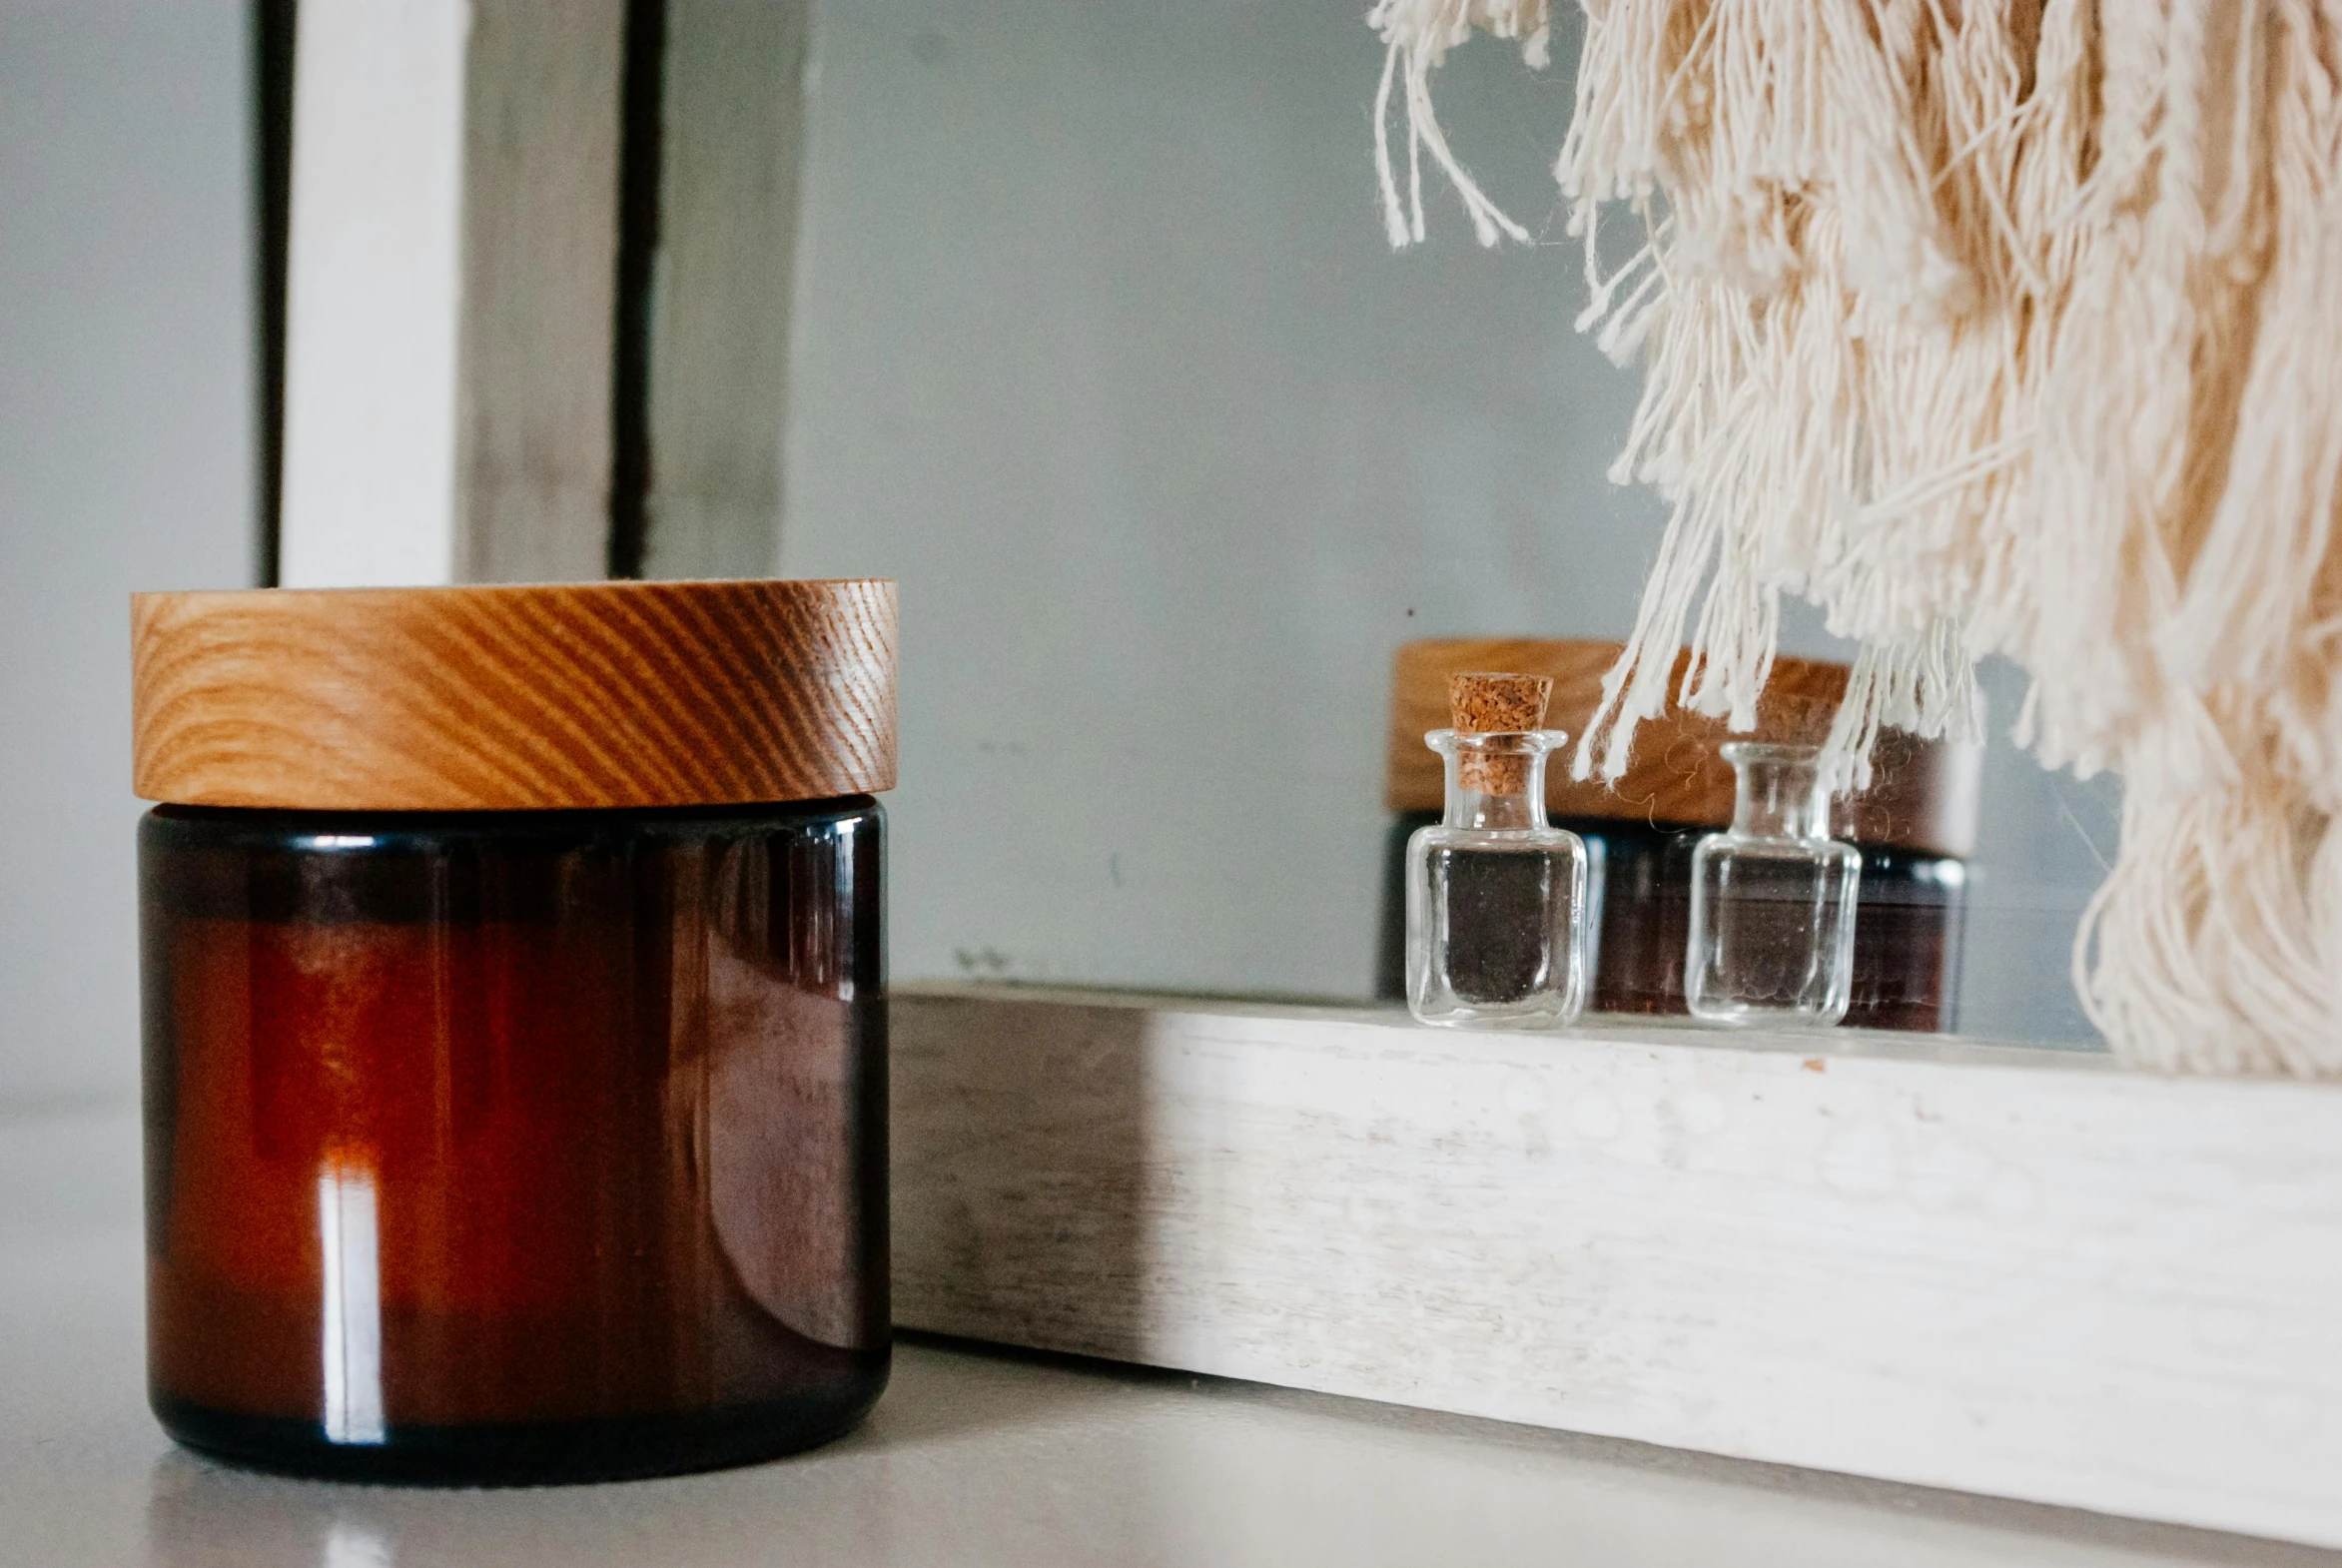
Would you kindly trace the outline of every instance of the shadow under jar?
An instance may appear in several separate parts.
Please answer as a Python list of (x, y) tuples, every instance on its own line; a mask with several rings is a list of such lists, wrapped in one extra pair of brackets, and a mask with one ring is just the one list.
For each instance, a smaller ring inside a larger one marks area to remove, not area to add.
[[(311, 1474), (481, 1483), (640, 1475), (743, 1462), (815, 1444), (851, 1427), (887, 1380), (888, 1356), (881, 811), (863, 791), (696, 806), (303, 810), (162, 804), (140, 827), (152, 1405), (178, 1440), (247, 1463)], [(788, 758), (674, 687), (713, 651), (659, 633), (662, 586), (148, 597), (140, 605), (142, 687), (149, 668), (212, 687), (174, 694), (140, 712), (142, 794), (235, 793), (200, 781), (202, 714), (221, 711), (237, 661), (150, 658), (206, 621), (243, 618), (231, 641), (301, 621), (311, 607), (362, 626), (320, 664), (365, 669), (376, 697), (356, 724), (396, 727), (405, 675), (369, 623), (510, 608), (513, 642), (482, 672), (464, 722), (415, 751), (438, 773), (541, 750), (551, 727), (509, 707), (506, 674), (531, 668), (570, 717), (592, 713), (593, 756), (574, 761), (566, 798), (640, 748), (635, 777), (656, 776), (677, 724), (704, 732), (663, 783), (634, 793), (775, 795), (892, 782), (892, 586), (844, 606), (787, 592), (735, 595), (712, 613), (739, 641), (787, 610), (862, 619), (876, 636), (855, 671), (886, 731), (821, 765)], [(524, 595), (566, 593), (586, 650), (614, 624), (638, 641), (599, 677), (563, 669), (563, 633)], [(276, 661), (292, 706), (336, 699)], [(430, 694), (442, 722), (467, 702), (445, 679)], [(685, 593), (812, 584), (677, 585)], [(361, 764), (378, 748), (362, 738), (336, 757)]]

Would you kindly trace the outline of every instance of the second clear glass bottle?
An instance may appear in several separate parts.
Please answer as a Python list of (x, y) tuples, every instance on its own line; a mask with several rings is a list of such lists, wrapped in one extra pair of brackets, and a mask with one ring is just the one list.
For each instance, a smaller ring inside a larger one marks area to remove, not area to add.
[(1735, 815), (1729, 831), (1704, 837), (1694, 851), (1685, 983), (1689, 1011), (1706, 1022), (1734, 1025), (1819, 1028), (1837, 1025), (1849, 1010), (1861, 853), (1828, 835), (1828, 795), (1820, 788), (1817, 747), (1735, 742), (1722, 746), (1722, 756), (1738, 770)]

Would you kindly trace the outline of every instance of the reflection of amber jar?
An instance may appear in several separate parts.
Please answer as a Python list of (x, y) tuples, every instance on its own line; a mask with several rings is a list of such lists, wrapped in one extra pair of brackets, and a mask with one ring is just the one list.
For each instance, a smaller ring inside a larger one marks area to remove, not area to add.
[[(1691, 851), (1700, 837), (1732, 820), (1733, 777), (1718, 748), (1730, 735), (1722, 723), (1672, 707), (1637, 733), (1630, 770), (1615, 786), (1572, 781), (1560, 760), (1547, 772), (1550, 820), (1586, 839), (1596, 884), (1589, 902), (1599, 910), (1589, 1011), (1680, 1015), (1689, 913)], [(1952, 1028), (1965, 895), (1965, 864), (1975, 833), (1977, 750), (1887, 732), (1880, 738), (1873, 787), (1834, 810), (1833, 834), (1858, 844), (1864, 859), (1856, 922), (1851, 1026), (1925, 1031)], [(1621, 644), (1596, 641), (1457, 639), (1408, 643), (1397, 650), (1391, 715), (1383, 905), (1376, 980), (1378, 996), (1403, 996), (1403, 912), (1398, 901), (1404, 843), (1415, 827), (1438, 820), (1441, 761), (1422, 744), (1423, 732), (1441, 725), (1448, 675), (1471, 670), (1509, 670), (1554, 678), (1547, 723), (1578, 736), (1600, 700), (1600, 680), (1621, 652)], [(1825, 737), (1849, 673), (1843, 664), (1782, 658), (1759, 706), (1758, 739), (1816, 744)]]
[(181, 1441), (238, 1459), (311, 1473), (489, 1481), (638, 1474), (749, 1460), (818, 1442), (852, 1426), (884, 1387), (888, 1353), (880, 807), (863, 791), (892, 784), (892, 593), (888, 585), (777, 583), (151, 596), (139, 602), (139, 787), (165, 803), (142, 826), (151, 1394), (158, 1416)]

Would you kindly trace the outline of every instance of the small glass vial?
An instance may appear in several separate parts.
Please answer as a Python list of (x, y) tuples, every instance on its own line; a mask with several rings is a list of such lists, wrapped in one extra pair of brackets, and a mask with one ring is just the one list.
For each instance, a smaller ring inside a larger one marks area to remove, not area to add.
[(1418, 830), (1409, 841), (1406, 866), (1407, 1000), (1416, 1019), (1439, 1026), (1516, 1029), (1560, 1027), (1576, 1019), (1584, 1003), (1588, 857), (1580, 837), (1546, 823), (1544, 773), (1548, 755), (1568, 737), (1540, 727), (1552, 685), (1548, 678), (1506, 674), (1461, 674), (1450, 680), (1451, 729), (1428, 733), (1426, 743), (1446, 760), (1446, 809), (1442, 823)]
[(1737, 773), (1736, 811), (1729, 831), (1705, 836), (1694, 850), (1685, 993), (1690, 1012), (1702, 1021), (1730, 1025), (1826, 1028), (1840, 1024), (1849, 1008), (1861, 852), (1828, 836), (1828, 795), (1819, 787), (1817, 747), (1734, 742), (1720, 748)]

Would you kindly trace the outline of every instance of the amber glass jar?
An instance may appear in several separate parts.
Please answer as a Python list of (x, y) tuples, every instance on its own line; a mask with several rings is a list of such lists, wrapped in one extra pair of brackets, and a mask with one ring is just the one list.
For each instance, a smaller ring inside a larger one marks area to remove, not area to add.
[[(138, 602), (139, 784), (162, 804), (141, 825), (151, 1402), (175, 1438), (229, 1458), (306, 1473), (449, 1481), (541, 1481), (655, 1473), (761, 1458), (822, 1441), (854, 1425), (883, 1389), (888, 1362), (881, 809), (866, 791), (892, 784), (892, 585), (775, 583), (150, 596)], [(319, 805), (224, 803), (260, 792)]]
[[(1588, 1010), (1623, 1014), (1685, 1014), (1684, 967), (1689, 924), (1692, 851), (1702, 836), (1731, 822), (1733, 775), (1720, 752), (1731, 733), (1720, 722), (1674, 708), (1637, 734), (1631, 769), (1615, 786), (1570, 780), (1561, 761), (1548, 769), (1548, 809), (1553, 825), (1577, 833), (1588, 847), (1594, 918)], [(1966, 887), (1965, 861), (1975, 833), (1977, 750), (1888, 732), (1881, 741), (1873, 787), (1835, 810), (1833, 828), (1863, 851), (1848, 1026), (1916, 1031), (1952, 1030)], [(1388, 761), (1389, 824), (1383, 848), (1383, 891), (1375, 977), (1378, 997), (1403, 998), (1403, 854), (1410, 833), (1439, 819), (1440, 764), (1421, 738), (1441, 722), (1448, 676), (1471, 669), (1511, 669), (1554, 679), (1548, 722), (1580, 733), (1600, 700), (1600, 680), (1622, 650), (1616, 642), (1520, 639), (1444, 639), (1406, 643), (1396, 653)], [(1758, 738), (1814, 744), (1826, 735), (1849, 672), (1841, 663), (1782, 658), (1760, 706)]]

